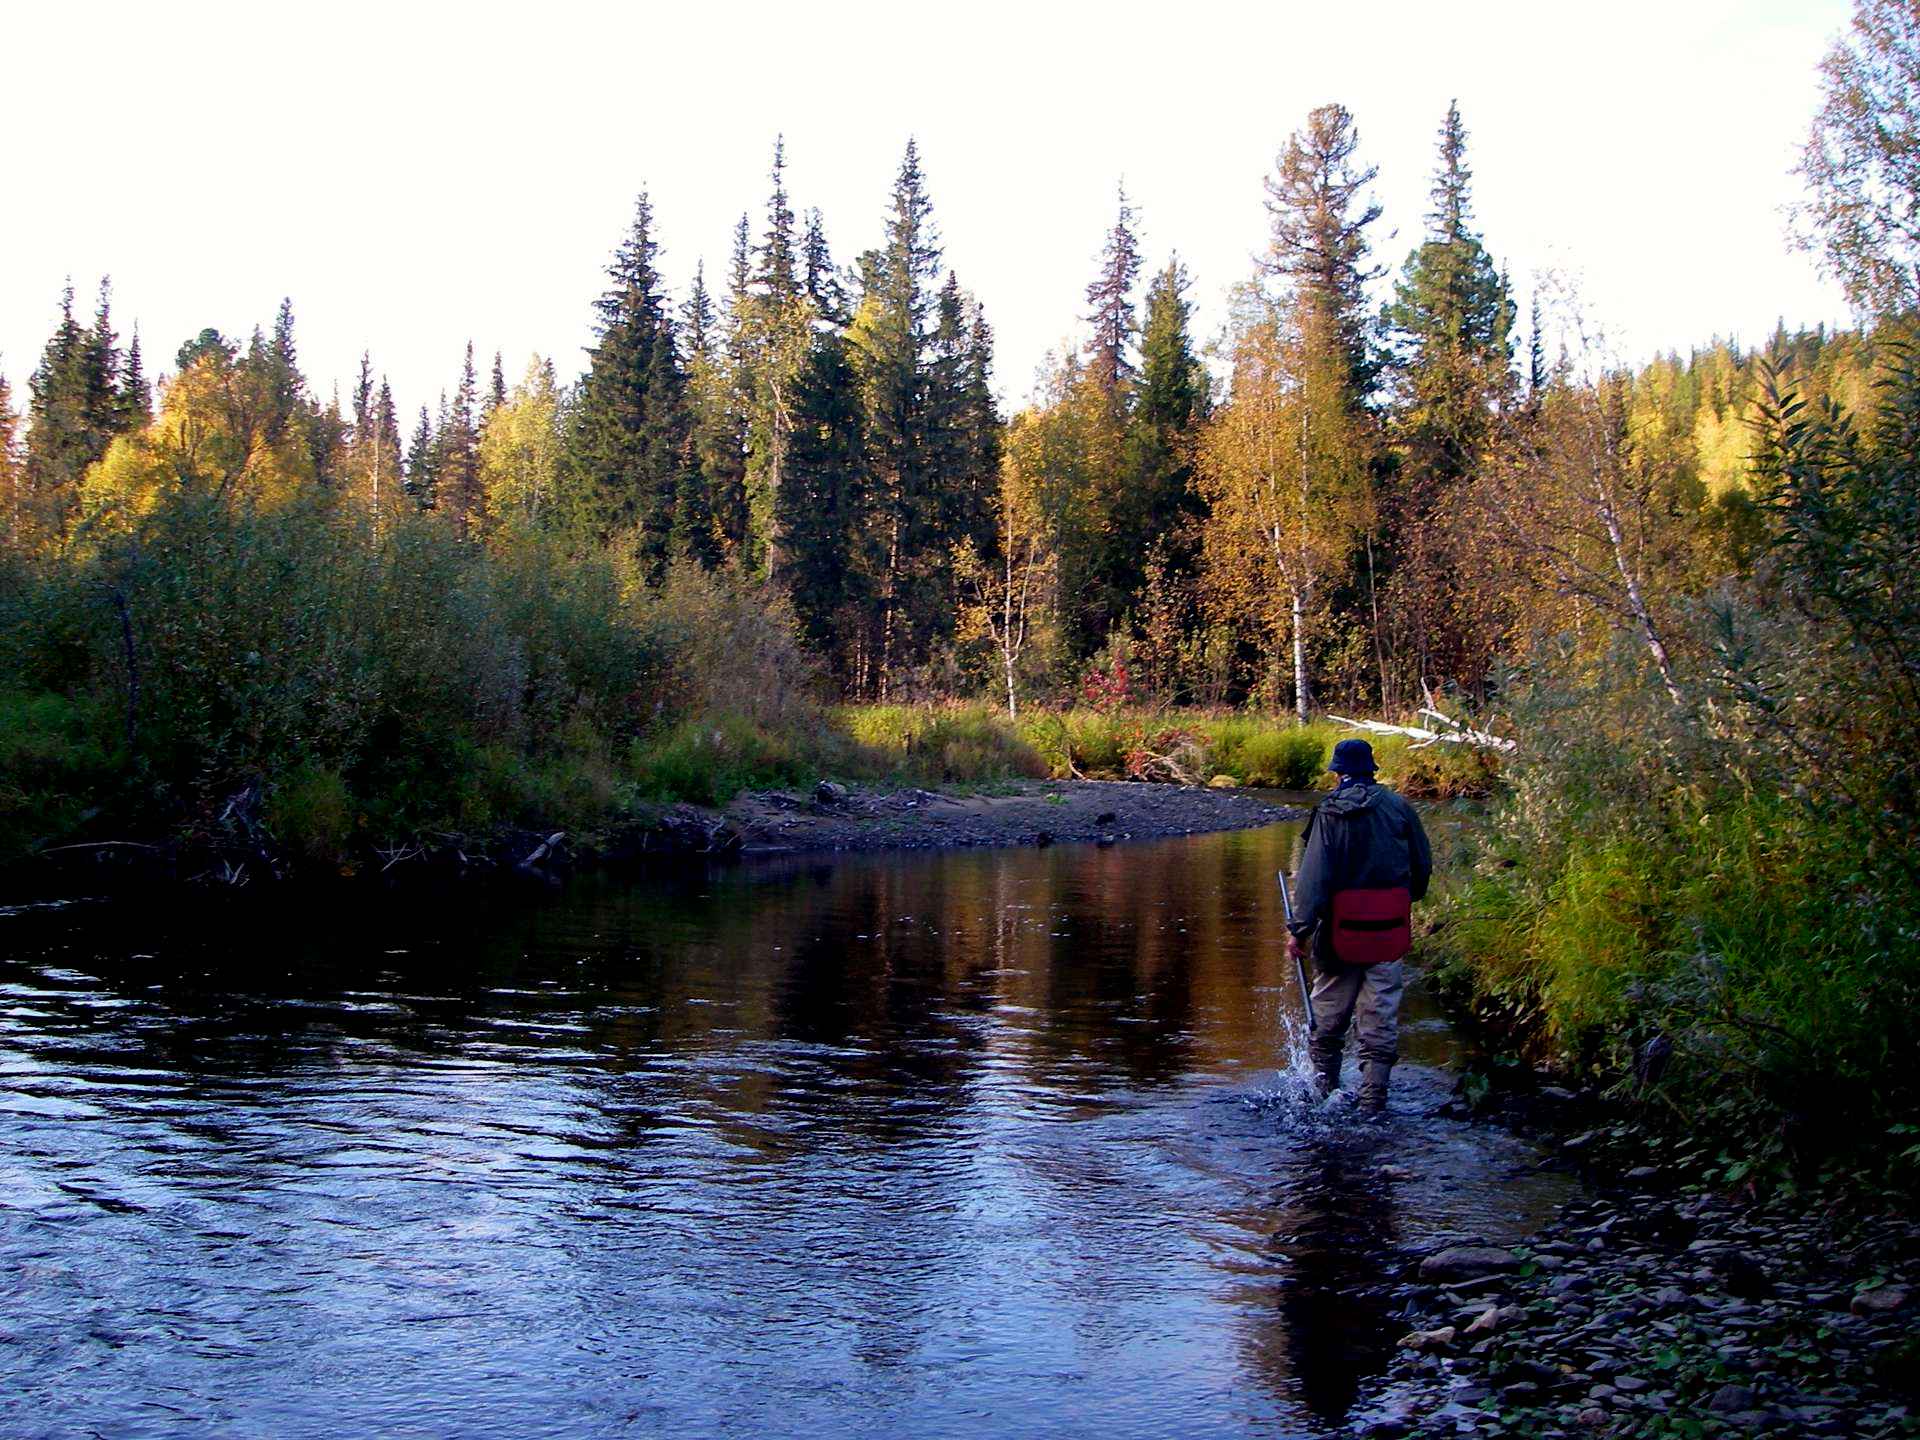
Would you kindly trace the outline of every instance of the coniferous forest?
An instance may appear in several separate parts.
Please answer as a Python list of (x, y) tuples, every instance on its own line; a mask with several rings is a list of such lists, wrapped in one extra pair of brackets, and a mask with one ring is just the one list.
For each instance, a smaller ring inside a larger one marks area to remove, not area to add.
[(1191, 276), (1176, 254), (1144, 255), (1124, 191), (1073, 306), (1082, 324), (1026, 409), (1000, 413), (990, 312), (941, 245), (937, 178), (905, 144), (878, 249), (836, 253), (827, 218), (790, 192), (779, 138), (722, 274), (669, 285), (658, 256), (675, 222), (641, 194), (611, 252), (585, 366), (450, 340), (445, 390), (400, 398), (366, 360), (346, 395), (323, 398), (301, 367), (295, 304), (245, 338), (207, 329), (162, 354), (124, 331), (105, 280), (91, 306), (69, 286), (24, 396), (0, 386), (2, 845), (12, 860), (78, 844), (267, 836), (289, 863), (366, 872), (421, 833), (529, 824), (592, 828), (653, 804), (833, 776), (951, 781), (1072, 774), (1314, 784), (1337, 716), (1409, 720), (1431, 706), (1515, 740), (1509, 761), (1461, 746), (1382, 751), (1406, 788), (1492, 795), (1490, 861), (1462, 886), (1435, 956), (1471, 1001), (1575, 1063), (1615, 1068), (1657, 1028), (1694, 1057), (1731, 1125), (1836, 1067), (1870, 1078), (1866, 1130), (1911, 1113), (1915, 1090), (1874, 1058), (1914, 1040), (1914, 814), (1919, 416), (1911, 178), (1880, 120), (1920, 65), (1900, 4), (1869, 0), (1831, 57), (1804, 155), (1800, 241), (1847, 286), (1860, 327), (1721, 341), (1629, 365), (1552, 276), (1510, 277), (1475, 215), (1472, 115), (1436, 115), (1430, 203), (1410, 249), (1383, 234), (1360, 118), (1331, 102), (1298, 119), (1265, 181), (1266, 241), (1216, 335), (1195, 334)]

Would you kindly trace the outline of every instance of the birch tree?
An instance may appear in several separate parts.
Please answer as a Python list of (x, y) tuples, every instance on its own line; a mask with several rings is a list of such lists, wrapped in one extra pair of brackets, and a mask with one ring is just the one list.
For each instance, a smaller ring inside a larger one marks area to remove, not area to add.
[(1231, 340), (1232, 375), (1226, 400), (1202, 434), (1198, 480), (1212, 510), (1205, 542), (1208, 596), (1220, 617), (1258, 625), (1291, 648), (1294, 710), (1303, 722), (1312, 711), (1311, 630), (1324, 585), (1344, 567), (1365, 524), (1368, 498), (1365, 437), (1346, 399), (1348, 379), (1340, 347), (1318, 332), (1325, 315), (1319, 308), (1295, 303), (1284, 307), (1250, 286), (1239, 295)]
[(1002, 673), (1010, 720), (1018, 716), (1018, 680), (1022, 659), (1052, 624), (1060, 575), (1056, 518), (1049, 513), (1044, 470), (1033, 463), (1032, 444), (1036, 427), (1045, 423), (1025, 414), (1014, 420), (1002, 460), (995, 518), (995, 554), (983, 557), (970, 539), (962, 540), (956, 550), (955, 572), (963, 598), (961, 638), (984, 638), (990, 641)]

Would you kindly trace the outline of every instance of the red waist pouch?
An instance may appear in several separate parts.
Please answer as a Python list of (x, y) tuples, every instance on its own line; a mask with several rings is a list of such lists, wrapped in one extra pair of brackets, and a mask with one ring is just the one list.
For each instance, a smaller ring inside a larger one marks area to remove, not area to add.
[(1369, 966), (1399, 960), (1411, 950), (1410, 910), (1412, 897), (1406, 887), (1378, 889), (1359, 889), (1337, 892), (1332, 899), (1332, 948), (1337, 958), (1348, 965)]

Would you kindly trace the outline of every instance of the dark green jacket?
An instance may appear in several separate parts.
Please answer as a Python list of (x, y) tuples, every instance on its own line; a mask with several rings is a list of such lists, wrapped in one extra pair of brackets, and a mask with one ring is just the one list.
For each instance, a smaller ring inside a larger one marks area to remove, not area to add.
[(1415, 901), (1425, 896), (1431, 877), (1431, 853), (1427, 837), (1415, 808), (1391, 789), (1369, 782), (1343, 786), (1316, 806), (1306, 828), (1304, 854), (1295, 883), (1293, 933), (1302, 937), (1319, 926), (1320, 934), (1314, 950), (1321, 961), (1331, 960), (1329, 919), (1333, 895), (1341, 890), (1406, 887)]

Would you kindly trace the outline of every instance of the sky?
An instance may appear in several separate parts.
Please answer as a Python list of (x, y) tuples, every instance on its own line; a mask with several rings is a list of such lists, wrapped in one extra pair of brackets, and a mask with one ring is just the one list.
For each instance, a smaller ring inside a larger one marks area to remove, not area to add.
[(1135, 206), (1148, 274), (1176, 251), (1190, 270), (1201, 338), (1218, 333), (1229, 287), (1249, 276), (1267, 241), (1262, 180), (1311, 107), (1337, 99), (1353, 113), (1382, 205), (1374, 257), (1397, 270), (1420, 235), (1441, 117), (1456, 99), (1468, 128), (1478, 226), (1525, 303), (1537, 272), (1566, 274), (1624, 358), (1847, 318), (1838, 290), (1787, 244), (1785, 210), (1799, 192), (1790, 170), (1817, 102), (1816, 64), (1848, 21), (1847, 0), (1615, 0), (1606, 6), (1527, 3), (1077, 3), (535, 4), (63, 3), (17, 7), (0, 60), (0, 133), (7, 138), (0, 268), (0, 367), (24, 394), (70, 275), (87, 316), (101, 275), (111, 275), (117, 328), (139, 329), (150, 374), (205, 325), (242, 338), (292, 297), (300, 361), (319, 396), (348, 391), (363, 348), (391, 379), (404, 418), (456, 382), (466, 341), (517, 377), (535, 352), (578, 374), (606, 261), (628, 226), (636, 193), (650, 192), (676, 298), (701, 260), (719, 282), (742, 210), (762, 229), (773, 137), (784, 133), (794, 205), (820, 208), (838, 262), (879, 243), (889, 189), (908, 137), (918, 140), (947, 262), (983, 304), (997, 334), (997, 383), (1009, 406), (1023, 402), (1048, 351), (1083, 339), (1084, 297), (1123, 182)]

